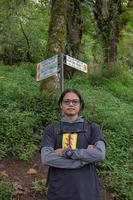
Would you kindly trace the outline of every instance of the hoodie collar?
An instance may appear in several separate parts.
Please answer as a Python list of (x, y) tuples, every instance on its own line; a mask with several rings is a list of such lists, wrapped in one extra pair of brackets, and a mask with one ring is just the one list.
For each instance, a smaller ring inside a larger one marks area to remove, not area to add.
[(63, 116), (61, 119), (61, 122), (65, 122), (72, 123), (84, 122), (84, 118), (81, 116), (77, 117), (77, 119), (75, 121), (71, 122), (69, 121), (67, 117)]

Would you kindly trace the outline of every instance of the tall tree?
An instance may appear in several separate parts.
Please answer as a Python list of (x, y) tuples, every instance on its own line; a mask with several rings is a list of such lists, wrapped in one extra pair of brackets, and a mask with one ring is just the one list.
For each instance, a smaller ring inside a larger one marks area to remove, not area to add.
[(67, 45), (66, 52), (76, 57), (78, 57), (80, 52), (80, 48), (82, 36), (83, 30), (83, 21), (81, 15), (81, 0), (68, 0), (68, 12), (67, 29)]
[[(51, 19), (49, 27), (48, 39), (46, 52), (45, 54), (46, 58), (50, 57), (50, 56), (62, 53), (67, 53), (76, 56), (78, 56), (79, 52), (82, 35), (82, 23), (80, 9), (81, 0), (66, 0), (62, 1), (58, 0), (52, 0), (51, 15)], [(40, 89), (41, 91), (46, 90), (53, 90), (55, 86), (58, 87), (59, 83), (59, 76), (54, 76), (46, 80), (42, 80), (40, 85)], [(73, 70), (69, 69), (69, 70), (65, 68), (65, 75), (68, 76), (71, 72)]]
[[(47, 59), (49, 57), (50, 57), (54, 55), (57, 55), (64, 52), (66, 38), (67, 12), (67, 0), (62, 1), (58, 0), (52, 0), (51, 13), (51, 19), (49, 27), (48, 38), (47, 46), (45, 55)], [(57, 76), (53, 76), (45, 80), (45, 79), (41, 81), (40, 86), (40, 90), (41, 92), (44, 90), (52, 91), (56, 88), (54, 87), (59, 87), (59, 77)]]
[[(65, 53), (74, 57), (77, 58), (80, 56), (80, 52), (81, 42), (83, 30), (83, 22), (81, 14), (81, 0), (68, 0), (67, 20), (67, 33), (66, 46)], [(72, 77), (75, 71), (75, 69), (71, 68), (65, 68), (64, 73), (65, 71), (65, 77), (68, 78)]]
[(129, 18), (129, 15), (127, 18), (127, 14), (133, 7), (133, 1), (131, 0), (94, 0), (88, 0), (88, 1), (91, 6), (93, 10), (94, 16), (97, 24), (98, 30), (98, 32), (102, 40), (102, 42), (104, 53), (104, 63), (108, 68), (108, 72), (111, 73), (114, 71), (114, 67), (116, 63), (117, 58), (118, 48), (117, 48), (120, 38), (121, 33), (124, 27), (127, 23)]
[(67, 15), (67, 0), (62, 1), (58, 0), (52, 0), (51, 15), (51, 19), (49, 27), (49, 35), (47, 45), (46, 54), (45, 52), (46, 57), (48, 57), (52, 55), (59, 54), (63, 52), (64, 52), (66, 33)]

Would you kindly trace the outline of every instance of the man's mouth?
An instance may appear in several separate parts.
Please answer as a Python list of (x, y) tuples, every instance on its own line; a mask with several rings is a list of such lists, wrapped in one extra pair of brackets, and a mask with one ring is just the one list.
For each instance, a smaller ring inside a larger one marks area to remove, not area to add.
[(66, 110), (72, 111), (76, 109), (73, 108), (69, 108)]

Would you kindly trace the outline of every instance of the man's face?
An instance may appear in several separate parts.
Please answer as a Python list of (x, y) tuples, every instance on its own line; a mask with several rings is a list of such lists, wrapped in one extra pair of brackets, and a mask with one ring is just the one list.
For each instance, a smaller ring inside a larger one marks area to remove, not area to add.
[(72, 92), (70, 92), (66, 94), (63, 99), (62, 104), (61, 102), (60, 106), (64, 114), (65, 115), (69, 117), (70, 116), (78, 116), (81, 106), (80, 104), (80, 100), (78, 96), (74, 93)]

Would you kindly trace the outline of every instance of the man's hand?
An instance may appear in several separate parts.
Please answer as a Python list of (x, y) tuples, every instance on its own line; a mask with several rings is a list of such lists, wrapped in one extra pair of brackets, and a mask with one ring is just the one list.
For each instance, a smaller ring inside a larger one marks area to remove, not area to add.
[(90, 149), (94, 148), (94, 145), (88, 145), (87, 149), (92, 148)]
[(55, 150), (56, 155), (61, 156), (62, 156), (62, 153), (63, 149), (61, 148), (59, 148)]
[[(59, 148), (55, 150), (56, 155), (61, 156), (62, 156), (62, 154), (63, 148)], [(90, 149), (94, 148), (94, 145), (88, 145), (87, 149), (89, 149), (92, 148)]]

